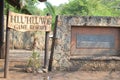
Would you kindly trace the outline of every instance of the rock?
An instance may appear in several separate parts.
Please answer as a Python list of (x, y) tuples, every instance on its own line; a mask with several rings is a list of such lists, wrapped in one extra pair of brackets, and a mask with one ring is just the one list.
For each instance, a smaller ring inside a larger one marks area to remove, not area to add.
[(32, 67), (27, 67), (26, 70), (27, 73), (32, 73), (33, 71)]
[(49, 71), (47, 69), (43, 69), (43, 72), (46, 73)]
[(43, 73), (43, 70), (42, 69), (38, 69), (37, 73), (38, 72), (39, 73)]

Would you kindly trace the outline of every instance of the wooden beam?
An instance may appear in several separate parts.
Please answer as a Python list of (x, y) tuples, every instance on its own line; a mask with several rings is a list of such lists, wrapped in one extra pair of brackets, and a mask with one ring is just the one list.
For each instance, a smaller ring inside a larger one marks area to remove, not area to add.
[(8, 78), (9, 76), (9, 46), (10, 40), (9, 39), (10, 35), (9, 37), (10, 32), (10, 28), (8, 26), (8, 18), (9, 12), (7, 12), (7, 17), (6, 30), (6, 38), (5, 51), (5, 55), (4, 68), (4, 78)]
[(3, 55), (4, 49), (3, 51), (4, 47), (3, 49), (4, 41), (4, 0), (0, 0), (0, 58), (4, 58), (4, 53)]
[(9, 40), (10, 42), (9, 38), (10, 30), (7, 26), (6, 35), (6, 41), (5, 52), (5, 56), (4, 69), (4, 78), (8, 78), (9, 76)]
[(47, 70), (45, 72), (49, 71), (48, 70), (48, 55), (49, 49), (48, 51), (49, 45), (49, 32), (46, 32), (45, 37), (45, 49), (44, 62), (44, 68)]
[[(45, 72), (48, 72), (48, 58), (49, 46), (49, 31), (46, 31), (45, 36), (45, 49), (44, 60), (44, 64)], [(50, 16), (50, 14), (47, 14), (47, 16)]]
[(56, 16), (55, 25), (53, 33), (52, 44), (51, 48), (51, 52), (50, 56), (49, 63), (48, 71), (52, 71), (53, 58), (54, 54), (54, 47), (56, 38), (56, 34), (57, 24), (58, 20), (57, 22), (58, 18), (58, 16)]

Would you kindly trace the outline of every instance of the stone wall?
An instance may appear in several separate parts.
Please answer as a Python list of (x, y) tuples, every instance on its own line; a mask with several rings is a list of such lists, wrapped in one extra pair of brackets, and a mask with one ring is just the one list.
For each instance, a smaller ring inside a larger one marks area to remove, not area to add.
[[(108, 58), (107, 56), (104, 60), (100, 60), (103, 58), (101, 56), (99, 59), (95, 60), (93, 59), (94, 57), (89, 60), (88, 59), (88, 58), (83, 59), (83, 57), (78, 59), (74, 58), (75, 59), (71, 59), (70, 49), (71, 37), (71, 26), (79, 26), (77, 27), (82, 26), (80, 27), (85, 26), (87, 26), (92, 27), (90, 26), (103, 27), (119, 27), (120, 25), (120, 18), (110, 17), (99, 17), (85, 16), (87, 17), (83, 16), (58, 16), (57, 28), (56, 39), (57, 37), (56, 42), (57, 42), (54, 49), (55, 49), (53, 64), (54, 70), (73, 70), (77, 68), (77, 69), (86, 70), (110, 70), (114, 69), (116, 70), (120, 70), (119, 67), (120, 67), (119, 63), (120, 65), (119, 57), (111, 57), (109, 58), (111, 59), (107, 60)], [(112, 65), (108, 67), (107, 65)], [(102, 66), (99, 66), (100, 65)]]
[(44, 50), (45, 36), (45, 32), (20, 32), (12, 30), (11, 29), (10, 36), (10, 48), (13, 49), (24, 49), (29, 50), (33, 49), (34, 41), (36, 38), (36, 47), (37, 49)]

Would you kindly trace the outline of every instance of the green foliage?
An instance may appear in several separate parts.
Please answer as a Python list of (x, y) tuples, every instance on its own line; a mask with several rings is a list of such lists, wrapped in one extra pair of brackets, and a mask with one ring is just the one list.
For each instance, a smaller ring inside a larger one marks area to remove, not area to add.
[[(30, 0), (32, 1), (26, 0), (27, 1), (23, 3), (24, 5), (24, 7), (22, 7), (22, 11), (24, 11), (24, 9), (28, 9), (26, 10), (29, 11), (30, 14), (36, 15), (40, 15), (42, 11), (35, 6), (36, 3), (37, 5), (38, 1), (36, 0)], [(21, 0), (23, 1), (25, 0)]]
[(14, 12), (20, 13), (31, 14), (36, 15), (40, 15), (42, 11), (41, 10), (37, 8), (35, 4), (39, 3), (38, 2), (38, 0), (30, 0), (32, 1), (28, 0), (20, 0), (20, 8), (13, 7), (12, 5), (8, 4), (6, 0), (5, 1), (5, 11), (4, 9), (6, 15), (6, 11), (9, 7), (9, 11), (10, 10)]
[(54, 17), (55, 16), (55, 12), (53, 7), (49, 2), (45, 2), (45, 4), (50, 14)]
[(67, 4), (62, 4), (58, 6), (52, 6), (49, 2), (45, 2), (45, 4), (47, 8), (46, 7), (43, 11), (37, 8), (36, 5), (37, 4), (39, 3), (38, 0), (20, 0), (20, 4), (21, 8), (19, 11), (17, 8), (13, 7), (10, 5), (6, 3), (6, 0), (5, 1), (5, 12), (6, 14), (6, 9), (8, 8), (7, 6), (9, 5), (10, 9), (15, 12), (30, 14), (38, 15), (42, 14), (43, 15), (47, 15), (45, 14), (50, 13), (53, 17), (53, 21), (54, 23), (54, 19), (56, 15), (56, 14), (63, 15), (74, 15), (89, 16), (119, 16), (120, 14), (120, 0), (69, 0), (69, 3)]
[(40, 54), (36, 53), (38, 52), (33, 51), (32, 55), (29, 60), (27, 66), (28, 67), (30, 67), (34, 70), (32, 71), (37, 70), (41, 67), (40, 58)]
[(17, 8), (12, 6), (5, 1), (7, 0), (3, 1), (5, 2), (4, 5), (4, 14), (8, 14), (7, 13), (8, 8), (9, 10), (17, 13), (21, 13), (20, 12)]
[(47, 8), (46, 7), (43, 11), (45, 16), (48, 12), (51, 16), (52, 14), (52, 31), (54, 29), (55, 19), (56, 14), (55, 11), (54, 7), (52, 6), (50, 2), (45, 2), (45, 4)]
[(62, 15), (75, 15), (90, 16), (118, 16), (120, 15), (119, 12), (120, 14), (120, 9), (117, 8), (120, 8), (120, 0), (70, 0), (70, 1), (69, 3), (59, 7), (62, 7), (61, 12)]
[(102, 0), (102, 3), (108, 7), (112, 13), (113, 16), (120, 16), (120, 0)]
[[(80, 4), (85, 4), (83, 2), (85, 1), (81, 0), (74, 0), (76, 1), (72, 0), (68, 3), (70, 4), (63, 5), (63, 9), (61, 10), (61, 14), (75, 15), (83, 15), (83, 12), (88, 12), (87, 11), (86, 6)], [(86, 11), (84, 11), (84, 10), (85, 10)]]

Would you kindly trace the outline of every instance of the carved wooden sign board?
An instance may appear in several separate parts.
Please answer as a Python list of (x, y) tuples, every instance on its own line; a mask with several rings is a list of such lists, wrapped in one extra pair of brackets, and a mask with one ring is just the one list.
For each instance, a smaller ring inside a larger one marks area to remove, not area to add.
[(50, 16), (38, 16), (32, 15), (20, 14), (12, 12), (9, 12), (8, 19), (9, 17), (8, 22), (8, 27), (18, 31), (23, 31), (21, 32), (30, 31), (51, 31), (51, 29), (52, 17)]
[(21, 32), (32, 31), (44, 31), (46, 32), (45, 37), (45, 51), (44, 62), (44, 66), (47, 70), (48, 56), (48, 48), (49, 42), (48, 44), (49, 40), (49, 33), (51, 30), (52, 17), (50, 16), (40, 16), (32, 15), (20, 14), (12, 12), (9, 11), (8, 15), (7, 16), (7, 21), (6, 36), (6, 41), (5, 56), (5, 66), (4, 73), (4, 77), (7, 77), (8, 76), (9, 66), (8, 67), (9, 58), (8, 60), (9, 54), (9, 42), (10, 44), (9, 40), (10, 41), (9, 39), (10, 29), (13, 29), (17, 31), (23, 31)]

